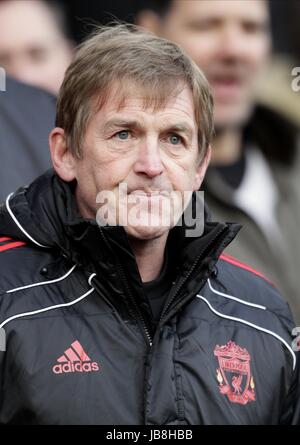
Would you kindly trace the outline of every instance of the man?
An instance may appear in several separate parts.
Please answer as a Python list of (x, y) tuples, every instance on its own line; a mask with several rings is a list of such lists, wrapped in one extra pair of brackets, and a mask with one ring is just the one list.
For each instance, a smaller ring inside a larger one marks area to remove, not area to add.
[(69, 36), (66, 21), (62, 7), (53, 1), (41, 0), (29, 0), (25, 1), (11, 0), (0, 0), (0, 67), (6, 68), (6, 72), (22, 82), (37, 86), (57, 95), (64, 76), (65, 71), (73, 58), (73, 44)]
[(256, 0), (164, 0), (157, 2), (149, 2), (149, 9), (141, 11), (137, 17), (137, 23), (164, 37), (179, 43), (203, 70), (212, 87), (215, 104), (215, 117), (216, 133), (213, 144), (211, 167), (207, 174), (204, 186), (206, 202), (217, 220), (240, 222), (244, 227), (237, 242), (228, 247), (228, 252), (264, 273), (280, 290), (291, 306), (296, 322), (300, 324), (300, 299), (298, 289), (300, 258), (300, 239), (298, 235), (300, 220), (300, 184), (299, 131), (281, 116), (263, 106), (255, 106), (255, 90), (268, 62), (271, 44), (268, 5), (268, 1)]
[(55, 172), (49, 171), (27, 187), (8, 197), (0, 213), (1, 320), (0, 329), (3, 350), (0, 354), (0, 424), (115, 424), (179, 425), (202, 424), (259, 424), (298, 423), (299, 415), (297, 347), (292, 345), (293, 324), (289, 310), (273, 286), (257, 273), (235, 265), (220, 254), (235, 236), (239, 227), (234, 224), (206, 222), (200, 235), (185, 218), (196, 212), (195, 224), (199, 221), (198, 191), (209, 161), (212, 130), (212, 99), (208, 85), (200, 70), (177, 45), (136, 29), (119, 25), (114, 28), (102, 28), (83, 44), (67, 72), (59, 97), (57, 111), (57, 126), (50, 134), (50, 148)]
[(50, 156), (48, 146), (48, 136), (55, 122), (55, 98), (51, 95), (37, 88), (22, 84), (9, 77), (6, 80), (5, 91), (0, 92), (0, 150), (1, 154), (0, 173), (0, 201), (2, 202), (8, 195), (19, 187), (29, 183), (38, 175), (44, 172), (51, 164)]

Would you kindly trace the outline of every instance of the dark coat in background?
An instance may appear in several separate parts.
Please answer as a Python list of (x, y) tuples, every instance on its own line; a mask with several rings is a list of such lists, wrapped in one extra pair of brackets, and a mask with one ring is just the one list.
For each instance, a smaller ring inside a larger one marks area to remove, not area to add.
[(0, 201), (3, 201), (8, 195), (19, 187), (30, 182), (37, 176), (50, 167), (50, 155), (48, 145), (48, 137), (51, 130), (54, 126), (55, 118), (55, 98), (49, 94), (31, 86), (24, 85), (8, 77), (6, 84), (6, 92), (0, 92), (0, 151), (1, 155), (0, 170)]

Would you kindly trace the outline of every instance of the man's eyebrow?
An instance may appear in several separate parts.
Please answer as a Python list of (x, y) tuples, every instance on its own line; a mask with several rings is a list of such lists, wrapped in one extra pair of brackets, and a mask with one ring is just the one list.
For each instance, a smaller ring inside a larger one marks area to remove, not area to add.
[(175, 124), (171, 124), (168, 126), (167, 127), (167, 131), (173, 132), (177, 132), (184, 133), (190, 138), (192, 138), (193, 134), (193, 128), (189, 125), (185, 123), (179, 123)]
[(106, 131), (115, 128), (133, 128), (133, 127), (137, 128), (141, 128), (141, 124), (137, 121), (136, 120), (128, 119), (114, 118), (116, 119), (112, 119), (104, 124), (104, 131)]
[[(142, 129), (142, 124), (138, 121), (134, 119), (129, 119), (115, 118), (107, 122), (104, 126), (104, 131), (108, 131), (115, 128), (133, 128)], [(162, 125), (161, 131), (168, 132), (178, 132), (183, 133), (187, 135), (187, 137), (192, 138), (193, 134), (193, 128), (188, 124), (184, 122), (180, 122), (178, 123), (167, 123), (164, 125)]]

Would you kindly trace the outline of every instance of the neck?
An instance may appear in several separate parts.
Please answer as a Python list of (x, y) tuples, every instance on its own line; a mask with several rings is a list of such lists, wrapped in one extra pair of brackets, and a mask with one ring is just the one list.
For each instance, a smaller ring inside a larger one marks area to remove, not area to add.
[(131, 247), (135, 256), (140, 275), (143, 282), (148, 282), (153, 280), (158, 277), (163, 265), (164, 259), (164, 255), (167, 239), (168, 233), (162, 237), (152, 240), (141, 240), (130, 238)]
[(212, 157), (211, 163), (214, 165), (228, 165), (238, 161), (241, 155), (242, 147), (242, 135), (240, 130), (236, 129), (226, 129), (218, 131), (215, 138), (213, 142)]

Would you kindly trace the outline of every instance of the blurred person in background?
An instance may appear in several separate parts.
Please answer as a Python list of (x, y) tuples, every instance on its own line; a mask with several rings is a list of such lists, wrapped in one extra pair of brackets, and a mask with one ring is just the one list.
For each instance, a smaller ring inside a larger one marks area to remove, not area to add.
[(300, 223), (300, 177), (299, 136), (298, 128), (281, 115), (266, 107), (257, 105), (255, 92), (268, 64), (271, 52), (270, 15), (268, 1), (254, 0), (162, 0), (158, 2), (151, 0), (136, 15), (136, 23), (161, 36), (179, 43), (204, 71), (212, 87), (215, 103), (215, 118), (216, 132), (213, 145), (212, 162), (205, 179), (205, 198), (216, 220), (241, 222), (244, 227), (238, 240), (230, 245), (227, 251), (261, 271), (276, 284), (290, 304), (296, 321), (300, 322), (299, 270), (300, 266), (300, 238), (298, 234)]
[(274, 38), (280, 41), (275, 42), (277, 47), (275, 52), (272, 55), (272, 59), (268, 69), (259, 86), (258, 93), (258, 98), (260, 102), (279, 111), (293, 121), (299, 126), (300, 124), (300, 93), (299, 89), (300, 83), (300, 30), (299, 26), (300, 18), (300, 4), (299, 0), (289, 0), (289, 2), (282, 0), (270, 3), (273, 14), (274, 28)]
[(54, 1), (36, 0), (19, 1), (15, 0), (0, 0), (0, 65), (12, 76), (22, 82), (37, 86), (57, 95), (66, 70), (72, 60), (73, 52), (73, 44), (68, 32), (66, 17), (62, 5)]
[(6, 78), (6, 91), (0, 92), (0, 151), (1, 155), (0, 170), (0, 202), (3, 202), (8, 195), (22, 185), (29, 183), (38, 175), (44, 172), (50, 165), (50, 159), (48, 147), (48, 136), (54, 124), (55, 118), (55, 97), (37, 88), (22, 84), (10, 78)]

